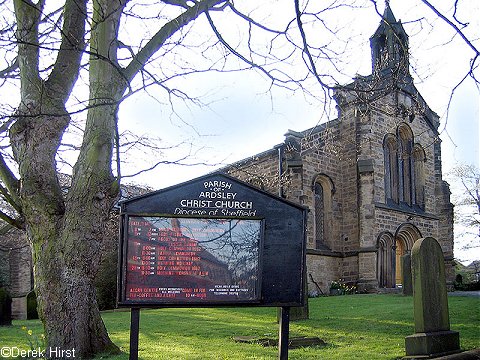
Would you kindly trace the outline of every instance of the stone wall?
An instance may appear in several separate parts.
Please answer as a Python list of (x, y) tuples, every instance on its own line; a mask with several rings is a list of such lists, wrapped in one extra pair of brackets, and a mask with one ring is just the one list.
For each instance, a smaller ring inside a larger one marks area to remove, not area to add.
[(280, 186), (285, 187), (288, 183), (288, 179), (284, 173), (282, 177), (279, 176), (278, 149), (273, 149), (233, 164), (227, 168), (229, 174), (241, 180), (249, 183), (261, 189), (274, 194), (279, 194)]
[[(378, 288), (377, 257), (379, 235), (387, 231), (394, 238), (399, 235), (406, 244), (406, 252), (410, 250), (415, 240), (423, 236), (436, 237), (442, 246), (447, 262), (453, 257), (453, 216), (448, 189), (441, 177), (441, 156), (437, 140), (435, 115), (431, 121), (432, 112), (419, 100), (404, 92), (397, 90), (373, 101), (369, 106), (355, 102), (355, 97), (347, 94), (339, 106), (339, 118), (300, 133), (292, 131), (288, 132), (284, 143), (271, 150), (232, 165), (228, 172), (232, 175), (303, 205), (309, 208), (307, 220), (307, 270), (324, 291), (332, 281), (358, 282), (360, 290), (369, 291)], [(424, 172), (425, 176), (425, 209), (412, 206), (387, 204), (385, 190), (384, 150), (383, 143), (387, 133), (395, 134), (400, 124), (409, 127), (413, 134), (413, 143), (421, 146), (425, 152)], [(332, 182), (328, 213), (325, 217), (325, 248), (317, 249), (315, 240), (314, 184), (320, 177)], [(447, 266), (447, 278), (453, 281), (451, 266)], [(309, 290), (314, 291), (315, 284), (309, 280)], [(279, 170), (283, 174), (279, 181)], [(352, 102), (347, 101), (349, 95)]]
[(453, 238), (454, 238), (453, 228), (454, 220), (454, 211), (453, 206), (450, 201), (450, 192), (448, 184), (442, 181), (438, 186), (437, 191), (437, 199), (439, 218), (438, 234), (436, 238), (440, 245), (445, 255), (445, 274), (447, 282), (447, 286), (448, 290), (453, 290), (453, 285), (455, 277), (454, 246)]
[(385, 231), (395, 234), (401, 224), (413, 224), (420, 232), (422, 237), (427, 236), (438, 237), (438, 233), (439, 217), (431, 214), (423, 214), (423, 215), (406, 212), (401, 212), (391, 208), (378, 205), (376, 208), (376, 221), (375, 232), (378, 234)]
[(27, 295), (33, 289), (32, 268), (32, 258), (30, 246), (23, 231), (6, 225), (2, 230), (0, 236), (0, 268), (1, 278), (0, 280), (9, 292), (12, 298), (12, 315), (13, 319), (27, 319)]
[(313, 254), (307, 254), (307, 270), (308, 290), (310, 295), (320, 293), (317, 288), (317, 284), (325, 295), (329, 293), (330, 284), (334, 281), (339, 281), (342, 277), (342, 258), (340, 257), (325, 256)]
[[(442, 245), (447, 263), (453, 256), (453, 220), (448, 188), (442, 180), (440, 147), (437, 130), (439, 117), (431, 111), (418, 94), (414, 95), (400, 90), (396, 90), (375, 100), (367, 106), (363, 103), (359, 104), (357, 96), (353, 91), (342, 93), (340, 97), (340, 121), (345, 124), (343, 128), (347, 133), (342, 133), (341, 139), (353, 139), (349, 129), (355, 129), (356, 139), (356, 155), (358, 163), (358, 204), (354, 204), (354, 192), (345, 188), (342, 205), (345, 217), (353, 205), (358, 207), (359, 250), (371, 248), (375, 248), (378, 235), (386, 230), (395, 236), (402, 226), (407, 224), (412, 228), (417, 228), (422, 236), (434, 236)], [(396, 136), (400, 124), (409, 127), (413, 134), (413, 143), (421, 146), (425, 153), (425, 160), (423, 164), (425, 177), (424, 195), (425, 201), (424, 210), (414, 207), (386, 205), (384, 140), (387, 133)], [(359, 259), (359, 280), (371, 277), (362, 271), (370, 267), (362, 265), (363, 254)], [(345, 158), (351, 157), (347, 144), (345, 144)], [(450, 282), (453, 278), (450, 273), (447, 277)], [(351, 178), (344, 174), (345, 180)]]
[(341, 193), (338, 188), (342, 178), (341, 165), (339, 154), (341, 153), (339, 137), (339, 122), (333, 121), (314, 129), (305, 131), (306, 135), (301, 140), (301, 152), (303, 180), (302, 184), (304, 197), (302, 204), (313, 210), (308, 212), (307, 229), (307, 248), (314, 250), (316, 241), (314, 227), (314, 190), (314, 183), (321, 177), (327, 178), (331, 183), (331, 193), (326, 195), (331, 198), (331, 203), (328, 209), (329, 213), (325, 227), (326, 235), (325, 244), (331, 251), (340, 252), (344, 250), (342, 242), (337, 240), (341, 237), (343, 220), (341, 202), (342, 200)]

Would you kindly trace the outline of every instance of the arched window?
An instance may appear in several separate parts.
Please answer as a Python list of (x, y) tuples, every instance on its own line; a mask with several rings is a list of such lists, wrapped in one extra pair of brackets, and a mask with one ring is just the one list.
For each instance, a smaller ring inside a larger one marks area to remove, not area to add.
[(412, 202), (413, 174), (412, 168), (413, 134), (409, 126), (405, 124), (401, 124), (398, 128), (397, 133), (399, 144), (399, 152), (398, 157), (399, 169), (400, 191), (399, 195), (401, 201), (411, 206)]
[(318, 175), (313, 183), (314, 201), (313, 207), (314, 211), (314, 230), (315, 248), (319, 250), (330, 250), (331, 241), (332, 233), (331, 235), (333, 218), (332, 211), (332, 195), (334, 191), (334, 187), (333, 183), (329, 177), (325, 175)]
[(390, 200), (398, 204), (398, 183), (399, 185), (398, 176), (397, 151), (397, 142), (393, 134), (387, 134), (384, 140), (384, 153), (385, 175), (385, 194), (387, 201)]
[(416, 226), (410, 223), (404, 223), (398, 227), (394, 235), (389, 232), (384, 232), (380, 233), (377, 239), (377, 275), (380, 288), (392, 288), (402, 284), (402, 267), (401, 260), (402, 256), (410, 252), (415, 241), (423, 236), (422, 235)]
[(418, 205), (421, 209), (425, 209), (425, 173), (424, 166), (426, 158), (425, 152), (423, 148), (419, 144), (415, 144), (413, 152), (413, 157), (414, 179), (414, 192), (413, 190), (414, 198), (414, 204)]
[(411, 206), (415, 205), (422, 209), (425, 207), (425, 171), (424, 166), (426, 158), (425, 152), (420, 144), (414, 144), (414, 138), (412, 130), (406, 123), (402, 123), (397, 128), (397, 134), (386, 134), (383, 144), (384, 156), (385, 186), (385, 200), (387, 204), (401, 204)]
[(314, 189), (314, 203), (315, 225), (315, 248), (320, 249), (325, 242), (325, 211), (324, 192), (323, 187), (320, 182), (315, 182)]
[(410, 252), (416, 240), (422, 237), (422, 235), (418, 228), (414, 224), (408, 223), (402, 223), (397, 229), (395, 233), (395, 239), (399, 239), (403, 242), (404, 246), (405, 252)]

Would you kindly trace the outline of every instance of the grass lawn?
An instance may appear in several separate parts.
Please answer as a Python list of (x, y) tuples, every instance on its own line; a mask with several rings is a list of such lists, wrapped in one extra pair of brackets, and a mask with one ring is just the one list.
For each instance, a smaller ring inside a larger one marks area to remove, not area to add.
[[(404, 338), (414, 332), (412, 298), (399, 295), (351, 295), (310, 299), (310, 319), (290, 323), (290, 336), (318, 336), (327, 343), (326, 347), (314, 347), (289, 350), (289, 359), (396, 359), (404, 356)], [(170, 360), (211, 359), (277, 359), (277, 347), (265, 347), (255, 344), (240, 344), (233, 341), (233, 336), (243, 336), (276, 337), (278, 332), (276, 321), (276, 308), (216, 308), (214, 309), (161, 309), (141, 311), (139, 355), (139, 359), (166, 359)], [(451, 329), (460, 332), (461, 348), (467, 350), (480, 347), (480, 298), (449, 297), (449, 304)], [(126, 354), (108, 358), (113, 360), (128, 359), (130, 312), (104, 312), (103, 318), (113, 341), (123, 350)], [(14, 321), (14, 326), (9, 328), (0, 328), (0, 346), (18, 346), (28, 350), (28, 335), (21, 329), (24, 325), (33, 332), (33, 337), (42, 332), (39, 321)]]

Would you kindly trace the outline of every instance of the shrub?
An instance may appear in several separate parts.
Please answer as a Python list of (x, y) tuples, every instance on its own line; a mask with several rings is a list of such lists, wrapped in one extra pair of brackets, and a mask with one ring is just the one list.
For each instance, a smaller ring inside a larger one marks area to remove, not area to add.
[(35, 291), (31, 291), (27, 296), (27, 319), (38, 319), (37, 302), (36, 294)]
[(330, 286), (330, 294), (333, 295), (346, 295), (355, 294), (356, 292), (356, 285), (353, 283), (349, 283), (343, 282), (341, 278), (340, 280), (336, 281), (333, 281)]
[(9, 293), (6, 288), (2, 287), (0, 287), (0, 326), (8, 326), (12, 325), (11, 306), (11, 301), (12, 303), (11, 297)]
[(97, 297), (97, 302), (100, 310), (114, 309), (116, 306), (117, 278), (117, 254), (113, 252), (107, 255), (100, 266), (98, 273), (95, 280), (96, 293)]
[(476, 291), (480, 290), (480, 281), (476, 281), (478, 282), (472, 282), (468, 284), (464, 285), (464, 290), (469, 291)]

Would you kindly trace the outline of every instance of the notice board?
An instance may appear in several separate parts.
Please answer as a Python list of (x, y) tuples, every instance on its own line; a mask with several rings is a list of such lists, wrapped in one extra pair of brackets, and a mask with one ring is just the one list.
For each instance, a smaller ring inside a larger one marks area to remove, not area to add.
[(147, 194), (121, 203), (121, 222), (118, 279), (118, 305), (131, 307), (243, 305), (248, 306), (301, 306), (304, 302), (304, 285), (306, 208), (263, 191), (222, 173), (214, 173), (172, 187)]

